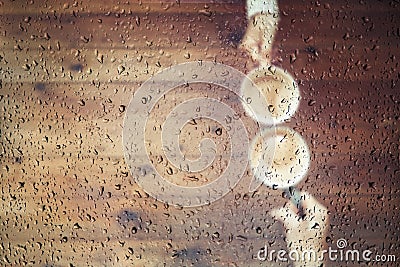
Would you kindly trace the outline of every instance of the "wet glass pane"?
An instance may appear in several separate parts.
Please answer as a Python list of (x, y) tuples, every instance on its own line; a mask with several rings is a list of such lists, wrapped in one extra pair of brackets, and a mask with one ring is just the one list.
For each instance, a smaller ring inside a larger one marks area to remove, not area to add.
[(318, 266), (361, 266), (374, 264), (397, 267), (400, 257), (399, 234), (400, 178), (399, 78), (400, 6), (399, 1), (322, 1), (259, 0), (93, 1), (18, 1), (2, 0), (0, 6), (0, 258), (1, 266)]

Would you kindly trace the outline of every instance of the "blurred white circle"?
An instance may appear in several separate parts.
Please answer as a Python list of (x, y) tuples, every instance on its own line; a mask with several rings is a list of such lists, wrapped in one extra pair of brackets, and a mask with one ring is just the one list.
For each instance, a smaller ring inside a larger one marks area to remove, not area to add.
[[(245, 79), (242, 84), (241, 88), (244, 99), (247, 99), (246, 105), (244, 107), (247, 113), (254, 119), (258, 118), (260, 123), (270, 125), (271, 121), (270, 118), (272, 117), (275, 124), (284, 122), (286, 120), (292, 117), (298, 108), (300, 100), (300, 94), (298, 86), (292, 76), (279, 67), (271, 66), (261, 66), (258, 68), (253, 70), (247, 75), (249, 79)], [(254, 85), (259, 89), (254, 91)], [(259, 101), (262, 97), (265, 101)], [(252, 84), (249, 80), (251, 80), (254, 84)], [(264, 117), (268, 119), (263, 120)]]
[(282, 189), (294, 186), (302, 180), (306, 174), (310, 164), (310, 153), (307, 145), (299, 133), (290, 128), (278, 126), (278, 127), (265, 129), (260, 136), (256, 136), (251, 145), (250, 150), (250, 166), (255, 178), (260, 182), (274, 189)]

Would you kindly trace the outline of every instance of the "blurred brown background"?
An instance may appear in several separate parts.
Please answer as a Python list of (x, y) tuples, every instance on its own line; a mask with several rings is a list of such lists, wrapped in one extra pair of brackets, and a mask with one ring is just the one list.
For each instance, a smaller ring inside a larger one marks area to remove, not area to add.
[[(248, 73), (255, 65), (237, 47), (246, 26), (245, 2), (235, 1), (219, 3), (192, 2), (124, 1), (112, 3), (108, 1), (13, 1), (1, 0), (0, 5), (0, 106), (1, 110), (0, 129), (1, 142), (0, 263), (6, 266), (111, 266), (288, 266), (283, 263), (260, 262), (256, 258), (257, 251), (266, 244), (275, 249), (286, 248), (283, 226), (266, 214), (273, 208), (282, 206), (285, 202), (281, 192), (262, 187), (255, 194), (248, 194), (245, 185), (240, 185), (223, 199), (208, 206), (182, 209), (165, 205), (148, 196), (134, 182), (124, 160), (122, 142), (122, 128), (125, 109), (140, 84), (162, 69), (178, 63), (201, 60), (218, 61)], [(399, 109), (400, 5), (398, 1), (283, 1), (279, 2), (281, 18), (273, 49), (274, 64), (288, 70), (299, 83), (302, 99), (298, 113), (286, 124), (302, 134), (312, 152), (312, 162), (307, 178), (298, 187), (312, 194), (330, 210), (327, 244), (334, 246), (338, 238), (345, 238), (354, 248), (369, 249), (376, 254), (395, 254), (400, 261), (399, 222), (400, 189), (399, 182)], [(327, 262), (327, 266), (360, 266), (366, 263)]]

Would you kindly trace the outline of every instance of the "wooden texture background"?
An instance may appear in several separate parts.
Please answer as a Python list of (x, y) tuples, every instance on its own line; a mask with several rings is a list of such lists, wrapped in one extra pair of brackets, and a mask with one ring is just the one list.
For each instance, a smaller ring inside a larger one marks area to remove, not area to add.
[[(220, 201), (200, 208), (175, 208), (156, 201), (135, 184), (123, 157), (122, 130), (126, 107), (140, 84), (162, 69), (178, 63), (202, 60), (224, 63), (246, 73), (255, 66), (245, 54), (236, 48), (246, 26), (245, 4), (239, 1), (219, 4), (202, 2), (112, 1), (15, 1), (1, 0), (0, 5), (0, 153), (0, 265), (9, 266), (265, 266), (288, 266), (283, 263), (260, 262), (256, 258), (257, 251), (266, 244), (275, 249), (286, 248), (283, 226), (267, 214), (271, 209), (282, 206), (286, 202), (281, 192), (263, 187), (253, 194), (246, 193), (246, 183), (241, 184)], [(281, 19), (273, 47), (274, 64), (288, 70), (299, 83), (302, 99), (298, 113), (286, 124), (302, 134), (312, 153), (312, 163), (307, 177), (298, 187), (309, 192), (328, 208), (330, 219), (326, 242), (333, 247), (339, 238), (345, 238), (353, 248), (370, 249), (376, 254), (395, 254), (400, 261), (399, 222), (400, 187), (399, 182), (399, 109), (400, 7), (398, 1), (283, 1), (279, 2)], [(180, 89), (174, 91), (169, 103), (161, 106), (159, 113), (167, 112), (177, 98), (190, 98), (205, 92)], [(327, 266), (362, 266), (366, 263), (327, 262)], [(187, 129), (195, 136), (211, 124), (204, 120), (196, 129)], [(215, 89), (207, 94), (223, 97), (222, 93)], [(395, 262), (384, 266), (397, 266)]]

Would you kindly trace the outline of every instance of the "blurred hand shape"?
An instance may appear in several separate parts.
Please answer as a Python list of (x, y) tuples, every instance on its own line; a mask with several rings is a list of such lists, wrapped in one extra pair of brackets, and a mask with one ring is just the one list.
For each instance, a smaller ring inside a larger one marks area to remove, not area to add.
[[(301, 218), (298, 214), (296, 206), (290, 200), (281, 208), (272, 210), (269, 215), (282, 222), (286, 230), (286, 240), (289, 251), (297, 251), (297, 255), (300, 255), (299, 260), (294, 262), (294, 266), (297, 267), (321, 266), (323, 263), (323, 259), (321, 259), (325, 245), (326, 230), (329, 222), (328, 214), (328, 210), (311, 195), (304, 191), (301, 196), (304, 214)], [(310, 258), (307, 253), (303, 258), (302, 253), (310, 250), (316, 252), (316, 258)]]
[(239, 48), (246, 51), (250, 55), (253, 60), (257, 62), (261, 65), (270, 65), (271, 59), (271, 49), (273, 40), (278, 27), (278, 22), (279, 18), (278, 14), (268, 14), (270, 13), (262, 14), (259, 13), (253, 16), (249, 19), (247, 29)]

